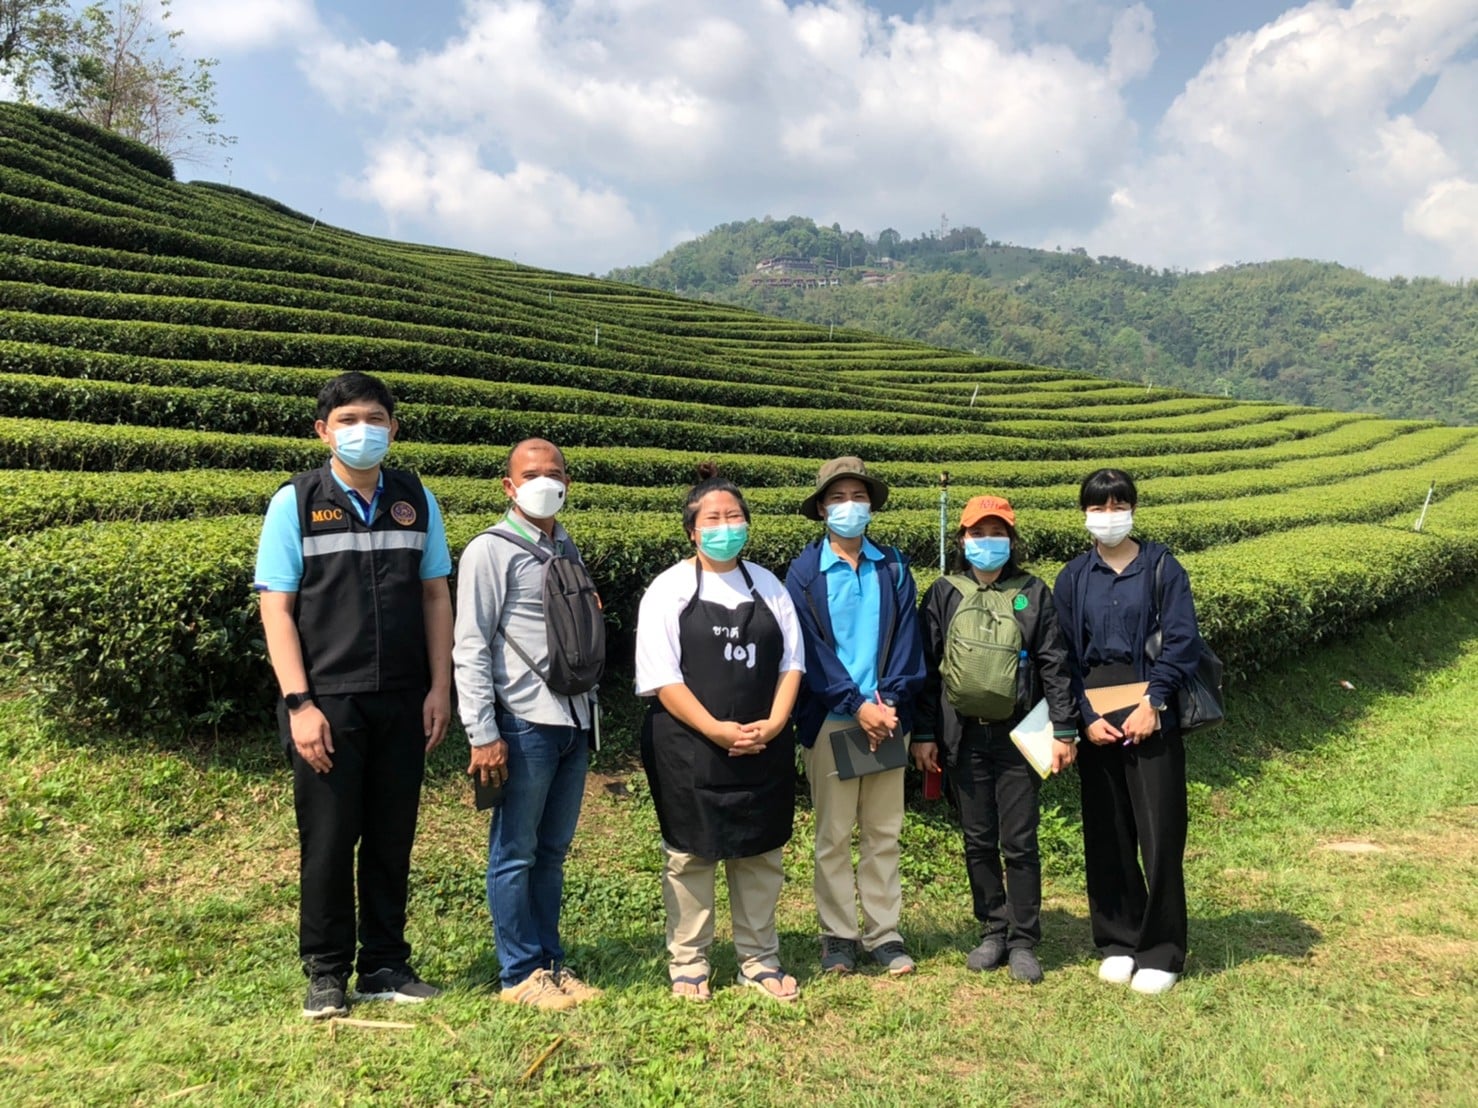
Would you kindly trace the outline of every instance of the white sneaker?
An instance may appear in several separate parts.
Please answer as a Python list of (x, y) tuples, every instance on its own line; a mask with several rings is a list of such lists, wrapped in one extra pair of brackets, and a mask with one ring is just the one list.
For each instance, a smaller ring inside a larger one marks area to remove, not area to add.
[(1133, 956), (1110, 956), (1101, 962), (1098, 973), (1100, 980), (1114, 984), (1129, 984), (1135, 976), (1135, 966)]
[(1133, 975), (1131, 986), (1132, 990), (1142, 994), (1154, 995), (1164, 993), (1174, 986), (1178, 979), (1178, 974), (1172, 972), (1143, 968), (1136, 971)]

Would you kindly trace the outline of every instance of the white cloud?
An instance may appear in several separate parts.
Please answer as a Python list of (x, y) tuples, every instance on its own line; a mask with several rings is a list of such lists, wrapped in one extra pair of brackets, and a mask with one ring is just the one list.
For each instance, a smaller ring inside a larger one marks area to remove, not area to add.
[(891, 225), (910, 235), (938, 225), (941, 211), (1013, 242), (1080, 244), (1153, 264), (1201, 268), (1234, 261), (1304, 255), (1355, 263), (1375, 273), (1475, 274), (1469, 205), (1478, 182), (1478, 129), (1470, 124), (1478, 90), (1478, 63), (1459, 60), (1478, 38), (1476, 0), (1314, 0), (1218, 45), (1145, 141), (1126, 102), (1159, 59), (1152, 5), (1169, 0), (937, 0), (908, 17), (887, 16), (860, 0), (464, 0), (459, 24), (444, 42), (417, 52), (387, 42), (336, 40), (323, 30), (310, 0), (244, 0), (240, 5), (178, 0), (216, 13), (206, 28), (220, 43), (297, 42), (304, 76), (364, 135), (366, 163), (353, 188), (394, 219), (397, 232), (583, 271), (651, 259), (687, 229), (752, 216), (802, 214), (872, 231)]
[(1414, 120), (1421, 127), (1433, 133), (1442, 135), (1445, 148), (1462, 161), (1470, 171), (1478, 170), (1478, 128), (1473, 127), (1473, 105), (1478, 103), (1478, 61), (1445, 66), (1425, 102), (1414, 114)]
[(1478, 182), (1462, 179), (1449, 179), (1435, 182), (1419, 200), (1409, 206), (1405, 214), (1405, 225), (1414, 233), (1444, 246), (1467, 259), (1478, 257)]
[(456, 136), (392, 140), (373, 149), (362, 176), (347, 186), (347, 192), (376, 203), (393, 221), (457, 230), (449, 245), (571, 270), (598, 268), (603, 271), (617, 265), (643, 239), (643, 233), (622, 196), (600, 187), (589, 188), (548, 167), (523, 162), (504, 174), (485, 168), (475, 144)]
[[(1084, 49), (1025, 39), (1029, 7), (1004, 1), (939, 6), (910, 19), (885, 17), (859, 0), (822, 0), (791, 6), (779, 0), (566, 0), (467, 0), (459, 32), (437, 49), (413, 55), (384, 42), (327, 42), (310, 47), (302, 59), (305, 75), (342, 110), (383, 131), (361, 185), (381, 203), (439, 241), (461, 241), (448, 199), (412, 210), (400, 194), (413, 178), (385, 171), (385, 150), (428, 152), (415, 135), (442, 134), (434, 164), (447, 173), (455, 138), (460, 179), (496, 180), (505, 191), (531, 166), (563, 183), (545, 200), (574, 203), (581, 215), (549, 224), (536, 260), (578, 257), (594, 216), (616, 218), (608, 244), (625, 241), (639, 225), (651, 234), (620, 262), (650, 258), (675, 228), (768, 212), (798, 212), (875, 230), (889, 224), (911, 232), (937, 224), (942, 209), (1001, 234), (1009, 226), (1045, 226), (1051, 212), (1100, 204), (1104, 174), (1125, 172), (1138, 142), (1121, 87), (1146, 71), (1154, 56), (1153, 19), (1138, 3), (1117, 16), (1106, 3), (1068, 0), (1041, 5), (1056, 19), (1093, 12), (1102, 30)], [(599, 268), (593, 255), (576, 268)]]
[[(1092, 249), (1149, 262), (1199, 268), (1234, 261), (1298, 255), (1346, 261), (1364, 259), (1370, 271), (1471, 275), (1478, 271), (1473, 258), (1472, 219), (1463, 217), (1478, 187), (1478, 164), (1474, 164), (1470, 98), (1460, 111), (1448, 91), (1430, 113), (1403, 114), (1399, 104), (1422, 80), (1443, 73), (1478, 34), (1478, 7), (1470, 0), (1357, 0), (1348, 7), (1316, 0), (1255, 31), (1227, 38), (1168, 110), (1158, 131), (1156, 154), (1116, 179), (1109, 216), (1087, 239)], [(1459, 82), (1470, 90), (1475, 83), (1470, 74)]]
[(1154, 37), (1154, 21), (1152, 13), (1142, 2), (1122, 11), (1115, 19), (1110, 33), (1108, 66), (1110, 79), (1120, 84), (1149, 74), (1158, 53)]
[(185, 30), (190, 49), (216, 53), (232, 53), (268, 48), (284, 42), (314, 37), (319, 29), (319, 19), (312, 0), (174, 0), (171, 24)]

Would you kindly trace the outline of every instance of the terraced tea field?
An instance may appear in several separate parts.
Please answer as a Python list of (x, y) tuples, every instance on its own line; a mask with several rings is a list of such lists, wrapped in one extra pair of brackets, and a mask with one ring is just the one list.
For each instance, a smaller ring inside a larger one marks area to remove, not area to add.
[[(1121, 465), (1141, 480), (1140, 531), (1180, 551), (1192, 575), (1205, 631), (1235, 672), (1349, 628), (1377, 610), (1443, 589), (1478, 566), (1478, 431), (1196, 396), (802, 325), (459, 252), (372, 239), (323, 226), (272, 201), (213, 184), (180, 184), (150, 151), (48, 114), (0, 104), (0, 534), (0, 642), (64, 712), (129, 724), (206, 719), (267, 702), (265, 665), (249, 583), (261, 509), (285, 475), (323, 460), (311, 430), (314, 394), (331, 374), (357, 368), (384, 376), (403, 404), (392, 462), (418, 470), (446, 507), (454, 552), (502, 511), (501, 464), (514, 440), (540, 434), (565, 446), (576, 482), (565, 520), (585, 550), (617, 622), (628, 629), (644, 584), (684, 550), (676, 508), (697, 461), (711, 457), (750, 492), (758, 514), (750, 555), (778, 569), (815, 530), (794, 513), (822, 458), (860, 453), (895, 489), (873, 532), (929, 567), (937, 560), (938, 475), (949, 470), (952, 513), (973, 493), (1004, 492), (1020, 507), (1021, 529), (1045, 575), (1085, 545), (1075, 483), (1097, 465)], [(1424, 530), (1411, 529), (1430, 485), (1436, 488)]]

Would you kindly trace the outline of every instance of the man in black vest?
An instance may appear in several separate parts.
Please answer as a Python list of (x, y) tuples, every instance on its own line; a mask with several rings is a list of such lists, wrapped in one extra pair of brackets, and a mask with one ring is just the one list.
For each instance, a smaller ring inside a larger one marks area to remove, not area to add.
[(410, 948), (404, 936), (409, 868), (425, 757), (442, 739), (449, 721), (452, 612), (448, 584), (451, 562), (439, 507), (414, 474), (380, 465), (398, 430), (392, 394), (377, 378), (353, 371), (331, 379), (319, 394), (315, 432), (332, 453), (323, 468), (298, 475), (280, 488), (267, 509), (255, 575), (269, 656), (282, 694), (277, 710), (284, 750), (291, 764), (300, 848), (300, 957), (309, 986), (302, 1014), (309, 1019), (348, 1014), (348, 980), (356, 959), (356, 845), (358, 849), (357, 998), (417, 1003), (438, 995), (409, 966)]

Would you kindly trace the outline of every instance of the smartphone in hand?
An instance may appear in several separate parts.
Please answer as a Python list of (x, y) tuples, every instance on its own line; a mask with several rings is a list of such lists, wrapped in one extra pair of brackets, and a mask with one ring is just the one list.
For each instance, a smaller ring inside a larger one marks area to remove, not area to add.
[(501, 781), (484, 784), (479, 773), (472, 775), (475, 807), (479, 811), (486, 811), (499, 807), (503, 799), (505, 782)]

